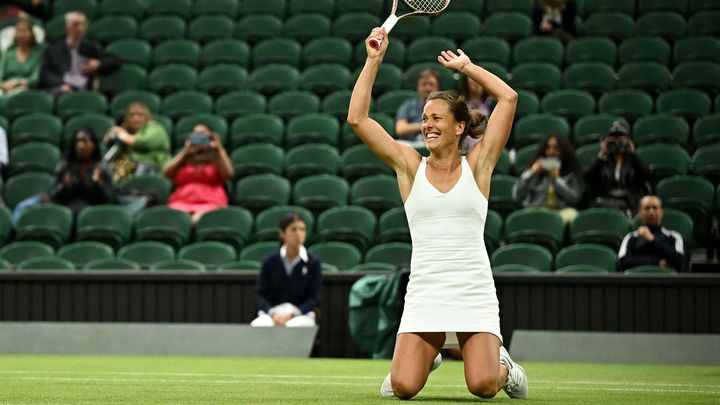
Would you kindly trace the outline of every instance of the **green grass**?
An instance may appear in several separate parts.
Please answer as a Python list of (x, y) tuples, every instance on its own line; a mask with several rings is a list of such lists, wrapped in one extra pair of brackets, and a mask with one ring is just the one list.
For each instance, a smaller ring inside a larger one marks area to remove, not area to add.
[[(396, 401), (379, 398), (379, 387), (389, 367), (389, 361), (322, 359), (274, 359), (118, 356), (52, 356), (0, 355), (0, 404), (306, 404), (331, 403), (386, 404)], [(720, 367), (524, 363), (530, 379), (530, 404), (615, 404), (622, 403), (645, 404), (720, 404)], [(469, 394), (464, 385), (462, 363), (457, 361), (445, 361), (439, 369), (431, 374), (428, 384), (414, 401), (431, 404), (437, 403), (510, 402), (509, 398), (502, 392), (493, 400), (480, 400)]]

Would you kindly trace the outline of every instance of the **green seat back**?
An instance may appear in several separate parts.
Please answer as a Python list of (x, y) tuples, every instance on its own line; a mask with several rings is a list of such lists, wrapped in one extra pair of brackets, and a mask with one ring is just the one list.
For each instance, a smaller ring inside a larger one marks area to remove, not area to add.
[(165, 243), (154, 241), (139, 241), (127, 245), (121, 248), (117, 253), (117, 258), (131, 261), (138, 264), (144, 268), (148, 268), (153, 265), (160, 262), (175, 259), (175, 252), (173, 247)]
[(576, 265), (590, 265), (598, 267), (607, 272), (615, 272), (617, 269), (617, 252), (605, 246), (592, 244), (577, 244), (564, 248), (558, 252), (555, 258), (555, 268), (558, 269)]
[(62, 247), (57, 251), (57, 256), (61, 258), (69, 261), (74, 264), (75, 268), (81, 269), (88, 263), (94, 260), (101, 259), (114, 258), (114, 252), (112, 247), (101, 242), (89, 241), (79, 241)]
[(308, 250), (317, 255), (320, 260), (323, 264), (327, 263), (341, 270), (349, 270), (360, 263), (362, 259), (362, 254), (358, 248), (348, 243), (332, 241), (333, 242), (325, 242), (317, 243), (309, 247)]
[(497, 249), (491, 256), (491, 263), (494, 271), (500, 266), (510, 265), (519, 266), (527, 266), (538, 271), (550, 271), (552, 263), (552, 255), (548, 249), (538, 245), (525, 243), (511, 243)]
[(233, 247), (225, 243), (214, 241), (204, 241), (193, 243), (182, 248), (178, 253), (177, 259), (189, 259), (201, 263), (208, 269), (213, 269), (223, 263), (233, 261), (237, 259), (237, 253)]

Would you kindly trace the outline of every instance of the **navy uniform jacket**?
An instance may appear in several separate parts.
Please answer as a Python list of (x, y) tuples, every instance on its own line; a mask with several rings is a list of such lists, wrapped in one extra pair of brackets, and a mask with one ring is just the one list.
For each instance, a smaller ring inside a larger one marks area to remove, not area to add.
[(647, 226), (653, 234), (655, 238), (653, 242), (648, 242), (644, 237), (638, 237), (636, 231), (627, 234), (623, 240), (618, 254), (621, 270), (626, 270), (630, 268), (642, 265), (658, 265), (659, 261), (663, 259), (667, 261), (669, 265), (678, 271), (682, 271), (684, 263), (684, 248), (682, 236), (677, 232), (655, 225)]
[(308, 251), (308, 259), (306, 263), (302, 258), (294, 267), (290, 275), (286, 272), (280, 251), (268, 256), (263, 260), (257, 286), (257, 300), (259, 309), (267, 313), (275, 306), (287, 302), (297, 306), (303, 314), (313, 311), (320, 301), (321, 275), (321, 264), (319, 258)]

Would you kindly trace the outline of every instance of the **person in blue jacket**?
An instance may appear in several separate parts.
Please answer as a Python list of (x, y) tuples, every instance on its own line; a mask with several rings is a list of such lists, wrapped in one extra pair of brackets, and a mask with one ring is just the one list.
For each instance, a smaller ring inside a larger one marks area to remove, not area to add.
[(251, 322), (252, 326), (262, 327), (269, 326), (306, 327), (316, 325), (314, 309), (319, 305), (320, 299), (321, 277), (321, 263), (317, 256), (307, 251), (304, 245), (307, 231), (305, 221), (296, 214), (289, 213), (282, 218), (279, 225), (279, 236), (283, 244), (278, 252), (270, 254), (263, 260), (257, 286), (258, 317)]

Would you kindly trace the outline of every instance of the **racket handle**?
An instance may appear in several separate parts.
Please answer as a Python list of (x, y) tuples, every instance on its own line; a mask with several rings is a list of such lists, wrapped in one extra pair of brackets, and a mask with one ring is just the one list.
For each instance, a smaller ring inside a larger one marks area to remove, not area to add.
[[(386, 33), (389, 33), (395, 25), (399, 19), (395, 14), (391, 14), (385, 21), (381, 27), (385, 30)], [(372, 37), (369, 41), (370, 47), (374, 49), (378, 49), (382, 41), (381, 38)]]

